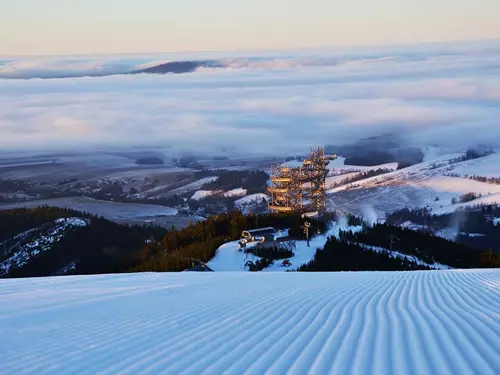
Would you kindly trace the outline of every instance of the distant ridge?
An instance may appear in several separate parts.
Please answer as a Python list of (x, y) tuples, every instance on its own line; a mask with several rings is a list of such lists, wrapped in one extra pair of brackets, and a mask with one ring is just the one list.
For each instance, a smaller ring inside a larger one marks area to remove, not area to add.
[(22, 71), (18, 73), (11, 73), (7, 76), (3, 75), (0, 68), (0, 79), (53, 79), (72, 78), (95, 77), (105, 77), (121, 75), (152, 74), (181, 74), (194, 72), (200, 68), (224, 68), (228, 66), (220, 61), (210, 60), (187, 60), (185, 61), (175, 61), (159, 64), (148, 68), (118, 71), (109, 69), (81, 72), (77, 71), (72, 72), (55, 70), (51, 71)]
[(175, 74), (190, 73), (195, 71), (200, 68), (224, 68), (225, 65), (217, 61), (173, 61), (175, 62), (170, 62), (144, 69), (132, 71), (128, 74), (139, 74), (143, 73), (152, 74), (167, 74), (171, 73)]

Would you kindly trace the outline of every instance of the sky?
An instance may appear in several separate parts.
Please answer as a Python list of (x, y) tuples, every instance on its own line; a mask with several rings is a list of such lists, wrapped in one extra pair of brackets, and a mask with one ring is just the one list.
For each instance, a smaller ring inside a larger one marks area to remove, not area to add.
[(495, 0), (290, 0), (66, 0), (0, 0), (0, 56), (27, 55), (58, 55), (195, 51), (284, 49), (306, 47), (361, 45), (385, 45), (397, 43), (412, 43), (488, 39), (500, 39), (500, 1)]

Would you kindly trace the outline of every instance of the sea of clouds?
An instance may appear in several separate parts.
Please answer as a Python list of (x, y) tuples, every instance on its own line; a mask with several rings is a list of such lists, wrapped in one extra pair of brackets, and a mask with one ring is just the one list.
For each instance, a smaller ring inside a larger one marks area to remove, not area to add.
[[(119, 147), (171, 147), (181, 150), (216, 151), (222, 148), (240, 152), (270, 153), (303, 151), (309, 145), (342, 143), (389, 132), (399, 133), (409, 144), (420, 145), (433, 144), (461, 148), (480, 143), (500, 147), (500, 42), (406, 46), (384, 48), (326, 49), (256, 53), (170, 55), (19, 58), (0, 58), (0, 150), (68, 150)], [(194, 73), (160, 75), (150, 74), (129, 75), (124, 73), (172, 61), (185, 61), (209, 59), (218, 61), (222, 67), (197, 69)]]

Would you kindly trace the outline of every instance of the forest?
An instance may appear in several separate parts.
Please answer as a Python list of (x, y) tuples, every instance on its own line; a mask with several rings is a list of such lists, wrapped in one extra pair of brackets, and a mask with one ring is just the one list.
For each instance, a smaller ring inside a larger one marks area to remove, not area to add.
[(451, 229), (456, 233), (455, 242), (482, 251), (492, 250), (494, 252), (500, 252), (500, 225), (494, 223), (494, 218), (500, 218), (500, 207), (496, 205), (482, 205), (456, 211), (452, 213), (437, 215), (426, 209), (417, 209), (413, 210), (407, 209), (400, 210), (388, 215), (386, 219), (386, 224), (396, 225), (400, 225), (406, 222), (410, 222), (422, 226), (422, 231), (434, 233), (444, 229)]
[(90, 224), (84, 227), (73, 228), (59, 241), (54, 243), (49, 251), (40, 252), (37, 256), (32, 258), (23, 268), (11, 268), (8, 277), (27, 277), (55, 275), (70, 263), (75, 263), (74, 274), (85, 274), (126, 272), (132, 265), (138, 251), (149, 238), (161, 238), (166, 231), (162, 228), (147, 226), (123, 226), (92, 215), (71, 210), (48, 207), (41, 207), (34, 209), (20, 209), (4, 211), (0, 211), (0, 259), (4, 259), (6, 250), (5, 245), (7, 240), (25, 231), (39, 227), (60, 218), (77, 217), (90, 219)]
[(409, 255), (415, 256), (428, 264), (439, 263), (456, 268), (479, 268), (500, 267), (500, 253), (496, 253), (497, 256), (492, 258), (490, 254), (485, 252), (477, 251), (463, 244), (457, 243), (434, 235), (429, 233), (425, 233), (386, 224), (376, 224), (372, 227), (365, 227), (362, 231), (354, 233), (350, 231), (340, 232), (340, 239), (352, 243), (370, 245), (400, 252)]
[[(182, 271), (198, 261), (207, 262), (214, 256), (217, 248), (225, 242), (239, 239), (243, 230), (267, 227), (274, 227), (278, 229), (290, 228), (290, 235), (298, 239), (302, 239), (304, 235), (302, 230), (303, 220), (300, 215), (244, 215), (238, 211), (232, 211), (227, 214), (215, 215), (206, 220), (193, 224), (182, 230), (176, 231), (169, 231), (160, 241), (148, 244), (140, 252), (136, 267), (132, 267), (132, 271)], [(318, 220), (311, 220), (312, 225), (323, 234), (327, 229), (327, 222)]]
[[(290, 235), (296, 239), (303, 239), (303, 218), (299, 215), (244, 215), (237, 210), (213, 216), (206, 220), (192, 224), (181, 230), (167, 229), (150, 226), (123, 226), (89, 214), (57, 208), (42, 207), (35, 209), (19, 209), (0, 212), (0, 259), (5, 259), (5, 242), (22, 232), (44, 225), (62, 217), (79, 217), (88, 219), (90, 225), (72, 228), (60, 241), (54, 243), (51, 249), (34, 256), (24, 267), (11, 269), (7, 277), (24, 277), (57, 275), (70, 264), (75, 264), (68, 274), (81, 274), (182, 271), (200, 262), (207, 262), (214, 256), (218, 247), (225, 242), (239, 239), (243, 230), (272, 226), (277, 229), (290, 228)], [(437, 262), (459, 268), (484, 267), (500, 267), (500, 252), (491, 251), (497, 248), (486, 248), (482, 251), (474, 250), (468, 244), (452, 242), (430, 234), (406, 229), (388, 224), (378, 224), (371, 228), (365, 227), (360, 233), (340, 232), (340, 239), (330, 238), (322, 251), (318, 250), (313, 261), (300, 269), (304, 271), (343, 270), (397, 270), (426, 268), (413, 263), (392, 258), (386, 254), (373, 252), (358, 244), (371, 245), (396, 250), (409, 255), (414, 255), (428, 263)], [(409, 211), (399, 213), (399, 220), (410, 217), (419, 217), (420, 221), (443, 225), (449, 223), (450, 218), (434, 217), (426, 213), (417, 214)], [(328, 223), (339, 218), (334, 212), (320, 220), (310, 219), (312, 226), (324, 234), (328, 229)], [(267, 259), (287, 257), (291, 254), (258, 253)], [(472, 220), (463, 225), (473, 229), (486, 223)], [(350, 215), (349, 220), (350, 225), (360, 225), (360, 219)], [(500, 227), (490, 224), (490, 228), (498, 235)], [(486, 212), (497, 213), (498, 208), (484, 208)], [(480, 218), (481, 212), (471, 213), (471, 217)], [(256, 268), (266, 266), (259, 263)]]
[(13, 210), (8, 210), (0, 211), (0, 243), (16, 235), (29, 229), (35, 228), (59, 218), (63, 218), (75, 216), (82, 217), (90, 217), (90, 215), (65, 209), (50, 207), (40, 207), (42, 208), (32, 209), (21, 208)]
[[(206, 262), (214, 256), (217, 248), (226, 241), (239, 239), (243, 230), (272, 226), (278, 229), (291, 228), (289, 232), (297, 238), (303, 238), (301, 227), (303, 220), (299, 215), (256, 215), (246, 216), (238, 211), (213, 216), (206, 220), (188, 226), (181, 230), (166, 230), (162, 228), (149, 226), (123, 226), (88, 214), (57, 208), (42, 207), (35, 209), (21, 209), (0, 211), (0, 252), (5, 251), (3, 243), (22, 232), (38, 227), (62, 217), (84, 217), (90, 219), (90, 224), (85, 227), (74, 228), (59, 241), (54, 244), (50, 251), (41, 252), (23, 267), (18, 269), (12, 269), (8, 276), (13, 277), (44, 276), (54, 275), (70, 263), (76, 263), (71, 274), (85, 274), (154, 271), (160, 272), (171, 271), (182, 271), (200, 261)], [(328, 228), (324, 221), (312, 220), (312, 225), (323, 233)]]
[(465, 154), (457, 158), (455, 158), (449, 161), (449, 164), (453, 164), (465, 161), (472, 160), (480, 158), (485, 157), (494, 153), (495, 152), (491, 149), (487, 147), (483, 146), (484, 147), (479, 147), (474, 149), (470, 148), (466, 150)]
[[(406, 258), (392, 257), (389, 250), (416, 257), (426, 263), (431, 265), (437, 262), (455, 268), (500, 268), (500, 253), (496, 253), (491, 250), (480, 252), (463, 245), (428, 234), (385, 224), (378, 224), (372, 227), (365, 227), (361, 232), (341, 231), (338, 239), (334, 237), (329, 237), (323, 249), (318, 249), (315, 254), (314, 259), (308, 263), (299, 267), (298, 271), (387, 271), (427, 270), (431, 267), (413, 262)], [(386, 249), (378, 252), (374, 251), (369, 246)]]
[(500, 178), (496, 177), (488, 177), (477, 175), (467, 175), (467, 174), (463, 176), (457, 173), (448, 173), (444, 175), (448, 177), (462, 178), (476, 181), (490, 184), (495, 185), (500, 185)]
[(431, 268), (419, 265), (404, 259), (393, 258), (388, 254), (375, 252), (359, 245), (351, 243), (344, 239), (338, 239), (334, 237), (329, 237), (323, 249), (317, 250), (313, 260), (306, 264), (298, 268), (298, 271), (307, 272), (357, 271), (396, 271), (427, 270)]
[(366, 172), (361, 172), (353, 176), (344, 178), (339, 182), (332, 185), (331, 188), (334, 188), (340, 186), (346, 185), (369, 178), (392, 172), (392, 170), (391, 169), (383, 168), (377, 168), (379, 169), (364, 171)]

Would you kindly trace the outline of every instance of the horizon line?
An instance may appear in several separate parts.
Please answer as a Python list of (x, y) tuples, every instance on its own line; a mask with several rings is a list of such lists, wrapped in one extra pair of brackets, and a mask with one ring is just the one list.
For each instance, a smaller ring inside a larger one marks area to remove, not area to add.
[(454, 45), (462, 43), (472, 44), (489, 43), (500, 43), (500, 38), (483, 38), (479, 39), (467, 39), (453, 40), (433, 41), (411, 42), (398, 42), (383, 44), (350, 44), (330, 45), (316, 46), (312, 47), (308, 46), (292, 47), (271, 48), (253, 49), (255, 48), (243, 49), (229, 49), (225, 50), (221, 49), (205, 50), (201, 49), (197, 50), (173, 51), (137, 52), (114, 52), (108, 53), (104, 52), (84, 53), (57, 53), (53, 54), (49, 53), (45, 54), (1, 54), (0, 59), (17, 58), (37, 58), (60, 57), (86, 57), (109, 56), (137, 56), (152, 55), (175, 54), (182, 54), (235, 53), (261, 53), (293, 51), (303, 51), (312, 50), (331, 49), (336, 48), (341, 49), (384, 48), (411, 46)]

